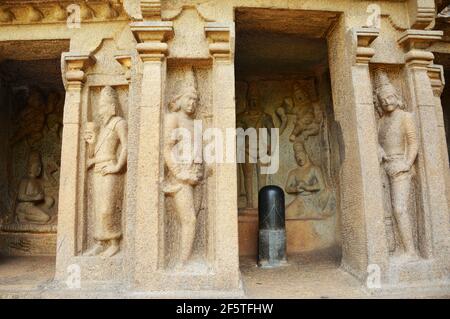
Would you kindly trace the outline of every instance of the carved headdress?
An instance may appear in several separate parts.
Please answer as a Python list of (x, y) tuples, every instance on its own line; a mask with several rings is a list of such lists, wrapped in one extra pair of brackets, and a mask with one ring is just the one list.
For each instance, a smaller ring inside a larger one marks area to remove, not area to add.
[(385, 70), (380, 68), (375, 70), (374, 81), (374, 102), (380, 117), (383, 113), (382, 106), (380, 98), (387, 95), (394, 95), (397, 99), (399, 108), (404, 109), (404, 104), (401, 97), (396, 89), (392, 84)]
[(112, 116), (118, 115), (117, 114), (119, 107), (119, 101), (118, 96), (116, 91), (113, 87), (109, 86), (105, 86), (101, 91), (100, 96), (100, 100), (104, 102), (108, 107), (108, 113)]
[(186, 70), (183, 82), (181, 83), (180, 94), (176, 95), (174, 99), (168, 104), (168, 108), (170, 112), (177, 112), (180, 108), (179, 102), (185, 97), (189, 96), (197, 99), (198, 95), (196, 79), (194, 71), (192, 67), (190, 67)]
[(375, 89), (377, 94), (380, 95), (383, 93), (389, 93), (389, 94), (393, 93), (397, 93), (396, 90), (391, 83), (387, 74), (385, 70), (381, 69), (377, 69), (375, 72), (374, 83), (375, 81)]

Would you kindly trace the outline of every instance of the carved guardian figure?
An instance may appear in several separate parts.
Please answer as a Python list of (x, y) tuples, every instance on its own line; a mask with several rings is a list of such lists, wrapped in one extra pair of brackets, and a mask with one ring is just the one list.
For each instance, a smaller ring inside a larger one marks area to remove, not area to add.
[(94, 235), (95, 243), (94, 247), (85, 254), (91, 256), (100, 254), (105, 257), (110, 257), (116, 254), (120, 249), (120, 240), (122, 236), (120, 211), (116, 207), (121, 195), (120, 178), (127, 161), (127, 128), (126, 121), (121, 117), (117, 115), (119, 104), (116, 91), (111, 86), (107, 86), (102, 89), (100, 99), (99, 112), (100, 126), (98, 132), (95, 123), (88, 123), (85, 133), (85, 139), (88, 144), (88, 150), (89, 156), (87, 164), (88, 169), (93, 169), (93, 185), (94, 227), (95, 231)]
[(410, 208), (412, 204), (410, 198), (413, 188), (414, 165), (418, 152), (417, 130), (415, 124), (413, 115), (405, 110), (405, 106), (400, 96), (390, 82), (386, 73), (382, 70), (377, 70), (376, 77), (376, 94), (377, 100), (380, 110), (380, 116), (378, 132), (379, 150), (379, 159), (383, 166), (389, 179), (392, 205), (392, 212), (397, 224), (401, 242), (403, 245), (406, 257), (413, 260), (418, 258), (414, 242), (412, 217)]

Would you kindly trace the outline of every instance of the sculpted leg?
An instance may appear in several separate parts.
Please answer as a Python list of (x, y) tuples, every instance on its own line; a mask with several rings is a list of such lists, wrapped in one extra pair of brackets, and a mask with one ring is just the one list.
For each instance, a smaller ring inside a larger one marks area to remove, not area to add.
[(399, 232), (405, 251), (406, 255), (412, 258), (418, 258), (415, 248), (413, 234), (413, 227), (411, 219), (409, 215), (409, 200), (411, 188), (411, 179), (404, 179), (399, 181), (395, 181), (391, 183), (391, 189), (393, 212), (396, 219), (399, 230)]
[(101, 255), (101, 256), (106, 257), (111, 257), (118, 253), (120, 249), (119, 242), (121, 242), (117, 239), (113, 239), (109, 241), (109, 246)]
[(50, 216), (46, 213), (39, 207), (33, 205), (29, 205), (24, 209), (23, 213), (20, 218), (23, 220), (33, 223), (41, 224), (45, 224), (50, 220)]
[(54, 198), (50, 196), (45, 196), (45, 201), (44, 206), (47, 210), (48, 209), (52, 208), (55, 202)]
[(181, 232), (181, 240), (179, 256), (180, 264), (182, 265), (186, 263), (192, 254), (194, 238), (195, 238), (196, 216), (194, 205), (194, 200), (193, 187), (189, 185), (183, 185), (180, 191), (175, 194), (174, 199), (176, 210), (180, 224)]
[(96, 241), (96, 242), (92, 248), (85, 253), (85, 256), (95, 256), (99, 254), (105, 249), (102, 241)]

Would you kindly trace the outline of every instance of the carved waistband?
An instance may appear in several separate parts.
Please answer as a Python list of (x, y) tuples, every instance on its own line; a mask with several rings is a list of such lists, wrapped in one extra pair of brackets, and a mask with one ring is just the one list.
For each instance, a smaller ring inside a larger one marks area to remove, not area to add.
[(94, 159), (94, 163), (95, 165), (98, 164), (115, 160), (115, 156), (110, 156), (106, 157), (97, 157)]
[(391, 161), (401, 159), (405, 159), (405, 155), (403, 154), (396, 154), (398, 155), (393, 155), (385, 156), (385, 160), (387, 161)]

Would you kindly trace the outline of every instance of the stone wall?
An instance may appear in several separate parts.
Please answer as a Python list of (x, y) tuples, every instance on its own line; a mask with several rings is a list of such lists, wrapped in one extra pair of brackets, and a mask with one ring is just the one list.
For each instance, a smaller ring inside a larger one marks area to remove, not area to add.
[[(442, 31), (431, 29), (435, 18), (433, 1), (375, 1), (372, 5), (359, 1), (271, 1), (267, 0), (189, 1), (130, 0), (121, 2), (105, 1), (6, 1), (0, 5), (0, 59), (31, 62), (26, 68), (36, 70), (39, 60), (61, 57), (60, 69), (65, 92), (59, 189), (52, 195), (57, 203), (56, 275), (53, 290), (65, 291), (67, 277), (73, 267), (79, 267), (84, 288), (91, 289), (103, 285), (136, 292), (163, 291), (225, 291), (235, 295), (242, 294), (239, 269), (238, 208), (249, 206), (240, 200), (243, 183), (235, 161), (207, 164), (197, 162), (175, 163), (169, 157), (177, 142), (170, 133), (175, 129), (194, 131), (195, 120), (203, 120), (204, 128), (235, 129), (252, 82), (261, 93), (262, 110), (271, 116), (277, 128), (284, 124), (276, 118), (280, 108), (289, 108), (289, 99), (283, 104), (284, 98), (294, 94), (296, 84), (312, 98), (305, 114), (287, 111), (287, 132), (312, 115), (320, 131), (305, 137), (300, 130), (292, 140), (281, 134), (281, 171), (270, 178), (272, 183), (284, 186), (291, 173), (303, 178), (296, 170), (293, 144), (297, 144), (297, 153), (307, 153), (323, 175), (324, 188), (336, 200), (326, 221), (306, 221), (294, 231), (304, 234), (306, 225), (315, 228), (311, 249), (334, 245), (342, 252), (341, 267), (364, 282), (373, 266), (381, 271), (383, 288), (413, 285), (433, 285), (448, 280), (450, 257), (448, 194), (445, 190), (448, 161), (442, 127), (440, 93), (443, 85), (441, 69), (434, 65), (430, 45), (442, 39)], [(304, 61), (295, 67), (273, 55), (272, 63), (281, 63), (286, 70), (299, 67), (297, 74), (274, 74), (274, 69), (265, 64), (265, 74), (257, 74), (251, 60), (236, 61), (246, 42), (239, 43), (239, 30), (254, 34), (255, 45), (271, 46), (270, 42), (262, 42), (266, 35), (303, 39), (307, 48), (320, 39), (325, 65), (309, 70), (314, 54), (298, 56)], [(0, 135), (4, 142), (14, 136), (12, 124), (12, 102), (2, 75), (0, 89), (2, 122), (9, 131)], [(25, 154), (19, 156), (17, 171), (7, 169), (8, 155), (0, 154), (0, 179), (13, 171), (16, 185), (23, 173)], [(11, 190), (1, 186), (2, 229), (9, 227), (6, 215), (14, 213), (5, 202)], [(41, 190), (39, 199), (22, 200), (26, 207), (21, 214), (27, 218), (45, 201)], [(48, 74), (32, 74), (31, 79), (38, 84), (45, 84)], [(293, 190), (287, 197), (287, 204), (301, 197)], [(44, 167), (50, 151), (41, 151)], [(325, 213), (312, 204), (312, 215)], [(39, 173), (26, 179), (32, 183), (39, 178)], [(305, 212), (297, 209), (296, 219)], [(392, 121), (388, 114), (399, 114)]]

